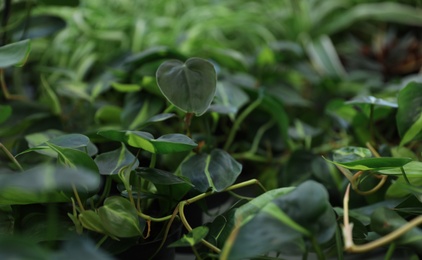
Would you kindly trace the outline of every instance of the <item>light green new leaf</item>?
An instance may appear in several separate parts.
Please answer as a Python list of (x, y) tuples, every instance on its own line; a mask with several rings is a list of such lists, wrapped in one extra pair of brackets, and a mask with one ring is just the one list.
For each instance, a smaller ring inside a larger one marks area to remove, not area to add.
[(104, 202), (104, 205), (98, 209), (98, 214), (103, 224), (106, 231), (111, 234), (118, 237), (131, 237), (138, 236), (142, 235), (142, 230), (136, 209), (128, 200), (122, 197), (115, 196), (107, 198)]
[(183, 235), (183, 237), (177, 241), (174, 242), (167, 247), (190, 247), (195, 246), (195, 245), (200, 243), (206, 236), (207, 235), (209, 230), (208, 227), (204, 226), (200, 226), (195, 228), (187, 234)]
[(0, 69), (5, 68), (11, 66), (16, 66), (20, 67), (24, 65), (29, 55), (30, 49), (30, 41), (28, 40), (24, 40), (14, 43), (10, 44), (0, 47)]
[(188, 178), (195, 187), (195, 188), (201, 192), (205, 192), (210, 189), (214, 191), (220, 192), (222, 191), (234, 183), (242, 169), (242, 165), (234, 159), (226, 152), (220, 149), (213, 149), (210, 154), (197, 154), (191, 157), (181, 165), (181, 175)]
[(190, 58), (184, 63), (178, 60), (170, 60), (161, 64), (156, 73), (157, 83), (161, 91), (168, 101), (181, 110), (188, 113), (194, 113), (199, 116), (206, 112), (214, 97), (216, 90), (216, 82), (217, 80), (215, 68), (211, 63), (203, 59), (197, 58)]

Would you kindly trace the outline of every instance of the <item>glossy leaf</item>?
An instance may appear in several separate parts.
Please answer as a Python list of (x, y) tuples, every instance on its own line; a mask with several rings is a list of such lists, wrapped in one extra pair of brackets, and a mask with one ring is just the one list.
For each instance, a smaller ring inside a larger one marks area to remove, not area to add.
[(373, 105), (384, 106), (388, 107), (397, 108), (399, 104), (388, 101), (385, 100), (380, 98), (376, 98), (372, 96), (364, 96), (362, 97), (358, 97), (346, 102), (346, 104), (368, 104)]
[(175, 117), (176, 115), (172, 113), (161, 113), (163, 114), (158, 114), (150, 118), (138, 126), (141, 128), (142, 128), (150, 124), (164, 121), (171, 118)]
[[(403, 168), (408, 178), (421, 178), (422, 176), (422, 162), (414, 161), (410, 161), (410, 162), (404, 165), (403, 164)], [(380, 170), (379, 173), (387, 175), (402, 175), (402, 172), (400, 168), (391, 168), (393, 169), (388, 169)]]
[(196, 154), (183, 163), (181, 167), (181, 175), (188, 178), (195, 187), (195, 188), (201, 192), (205, 192), (210, 189), (219, 192), (224, 190), (235, 182), (242, 169), (242, 165), (235, 160), (225, 151), (218, 149), (213, 149), (210, 154)]
[(191, 247), (201, 243), (202, 239), (204, 239), (208, 233), (209, 229), (205, 226), (200, 226), (195, 228), (187, 234), (183, 235), (183, 237), (177, 241), (174, 242), (167, 247)]
[(56, 152), (58, 153), (58, 157), (59, 161), (60, 162), (69, 167), (82, 168), (88, 169), (94, 172), (99, 173), (99, 170), (93, 159), (86, 153), (81, 151), (69, 148), (65, 148), (60, 146), (55, 145), (51, 143), (47, 142), (48, 146)]
[(401, 167), (412, 161), (412, 158), (405, 158), (385, 157), (380, 158), (370, 158), (364, 159), (348, 162), (338, 162), (332, 161), (325, 159), (328, 161), (336, 165), (343, 167), (347, 169), (363, 171), (372, 170), (377, 170), (390, 169), (394, 168)]
[[(325, 188), (320, 184), (314, 181), (306, 181), (291, 191), (281, 189), (269, 196), (263, 196), (260, 200), (255, 199), (239, 208), (250, 208), (236, 215), (236, 221), (237, 225), (231, 235), (232, 239), (227, 241), (222, 253), (228, 256), (228, 259), (241, 259), (254, 257), (274, 251), (286, 254), (303, 252), (305, 248), (304, 238), (315, 237), (319, 243), (323, 243), (331, 239), (335, 232), (336, 226), (336, 218), (333, 210), (328, 201), (328, 194)], [(249, 203), (255, 204), (250, 207)]]
[(178, 60), (169, 60), (160, 65), (156, 74), (158, 85), (161, 91), (168, 101), (183, 111), (189, 113), (193, 113), (199, 116), (206, 112), (214, 97), (216, 90), (216, 72), (213, 65), (209, 62), (203, 59), (197, 58), (190, 58), (184, 63)]
[(118, 174), (121, 169), (126, 166), (132, 165), (132, 170), (139, 166), (139, 162), (135, 156), (127, 149), (125, 145), (122, 145), (120, 148), (113, 151), (103, 153), (97, 156), (94, 160), (98, 167), (101, 175), (114, 175)]
[(142, 235), (142, 230), (136, 209), (128, 200), (122, 197), (114, 196), (113, 197), (109, 197), (104, 201), (104, 205), (98, 209), (98, 214), (103, 224), (106, 231), (111, 234), (118, 237), (131, 237), (138, 236)]
[(172, 134), (164, 135), (156, 139), (148, 132), (138, 131), (126, 131), (106, 130), (98, 132), (98, 134), (112, 140), (117, 141), (123, 142), (133, 147), (140, 148), (152, 153), (159, 154), (173, 153), (178, 152), (187, 151), (191, 150), (197, 146), (190, 138), (184, 135), (180, 134)]
[(28, 40), (24, 40), (14, 43), (10, 44), (0, 47), (0, 68), (5, 68), (11, 66), (16, 66), (20, 67), (24, 65), (29, 55), (30, 49), (30, 41)]
[(372, 154), (370, 150), (366, 148), (349, 146), (348, 147), (344, 147), (333, 151), (333, 159), (334, 161), (339, 163), (346, 162), (350, 162), (362, 159), (371, 158)]
[(12, 109), (11, 106), (5, 105), (0, 105), (0, 124), (4, 122), (9, 118), (12, 113)]
[(398, 100), (398, 105), (399, 105), (396, 117), (397, 126), (399, 133), (402, 138), (400, 145), (403, 145), (412, 140), (416, 140), (422, 138), (422, 83), (412, 82), (404, 87), (399, 93)]
[(72, 191), (73, 185), (77, 190), (84, 191), (91, 191), (95, 190), (99, 187), (100, 181), (99, 176), (93, 172), (85, 169), (75, 169), (49, 165), (38, 166), (20, 173), (10, 174), (0, 174), (0, 205), (25, 204), (53, 202), (60, 202), (69, 201), (70, 198), (64, 195), (61, 191)]

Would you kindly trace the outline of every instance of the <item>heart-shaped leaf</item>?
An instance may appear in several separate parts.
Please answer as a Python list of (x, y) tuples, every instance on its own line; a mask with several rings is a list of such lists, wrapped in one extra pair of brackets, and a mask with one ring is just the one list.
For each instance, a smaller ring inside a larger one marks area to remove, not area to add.
[(103, 206), (98, 209), (98, 214), (101, 220), (104, 225), (105, 230), (109, 233), (118, 237), (131, 237), (138, 236), (142, 235), (142, 230), (136, 209), (128, 200), (122, 197), (114, 196), (106, 199)]
[(234, 159), (226, 152), (220, 149), (213, 149), (210, 154), (198, 154), (191, 157), (181, 165), (181, 174), (189, 179), (196, 189), (201, 192), (205, 192), (210, 188), (214, 191), (218, 192), (222, 191), (234, 183), (242, 169), (242, 165)]
[(206, 112), (214, 97), (216, 90), (216, 72), (214, 66), (209, 62), (200, 58), (190, 58), (184, 63), (178, 60), (169, 60), (160, 65), (156, 73), (157, 83), (161, 91), (168, 101), (183, 111), (189, 113), (193, 113), (199, 116)]
[(30, 49), (30, 41), (28, 40), (25, 40), (10, 44), (0, 47), (0, 68), (3, 68), (11, 66), (19, 66), (17, 67), (23, 66), (27, 59), (29, 55)]

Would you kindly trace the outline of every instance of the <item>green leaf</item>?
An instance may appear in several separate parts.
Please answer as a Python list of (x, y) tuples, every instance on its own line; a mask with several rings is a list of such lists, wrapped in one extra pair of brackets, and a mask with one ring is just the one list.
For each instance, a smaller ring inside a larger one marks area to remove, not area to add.
[[(385, 208), (377, 208), (371, 216), (371, 229), (381, 235), (384, 236), (402, 227), (409, 223), (404, 219), (396, 212), (392, 210)], [(422, 230), (416, 227), (415, 227), (401, 236), (394, 241), (401, 245), (405, 245), (409, 246), (415, 250), (420, 254), (422, 253)]]
[(372, 96), (364, 96), (362, 97), (358, 97), (344, 103), (347, 104), (368, 104), (373, 105), (384, 106), (388, 107), (397, 108), (399, 104), (391, 102), (378, 98), (376, 98)]
[[(222, 254), (228, 256), (228, 259), (241, 259), (254, 257), (271, 252), (281, 252), (284, 254), (300, 253), (305, 251), (305, 245), (304, 238), (315, 237), (319, 243), (324, 243), (333, 237), (337, 225), (334, 211), (329, 203), (327, 191), (322, 185), (314, 181), (306, 181), (293, 190), (279, 190), (269, 196), (263, 196), (262, 199), (254, 200), (240, 207), (242, 210), (238, 215), (236, 211), (236, 225), (231, 234), (232, 240), (227, 242), (223, 249)], [(249, 203), (255, 204), (250, 207)]]
[(216, 90), (216, 72), (213, 65), (209, 62), (203, 59), (197, 58), (190, 58), (184, 63), (178, 60), (169, 60), (160, 65), (156, 73), (157, 83), (161, 91), (168, 101), (181, 110), (188, 113), (194, 113), (199, 116), (206, 112), (214, 97)]
[(167, 247), (190, 247), (194, 246), (198, 244), (205, 238), (209, 231), (208, 227), (204, 226), (200, 226), (195, 228), (187, 234), (183, 235), (183, 237), (177, 241), (176, 241), (172, 243)]
[(220, 192), (227, 188), (235, 182), (242, 169), (242, 165), (234, 159), (226, 152), (220, 149), (213, 149), (210, 154), (197, 154), (191, 157), (181, 165), (181, 175), (188, 178), (195, 187), (195, 188), (201, 192), (205, 192), (209, 189)]
[(95, 121), (99, 123), (113, 124), (120, 125), (121, 121), (120, 118), (122, 113), (122, 109), (118, 106), (110, 105), (105, 105), (98, 109), (95, 114)]
[(219, 104), (231, 109), (232, 113), (231, 116), (233, 120), (234, 118), (234, 114), (236, 114), (242, 106), (246, 104), (249, 100), (249, 98), (247, 94), (239, 87), (230, 83), (231, 82), (223, 82), (217, 84), (217, 89), (216, 93), (215, 104)]
[(49, 259), (50, 256), (47, 250), (38, 243), (28, 238), (16, 235), (0, 234), (0, 259)]
[[(402, 166), (405, 172), (407, 177), (412, 178), (421, 178), (422, 176), (422, 162), (414, 161), (410, 161), (410, 162)], [(400, 168), (393, 168), (391, 169), (387, 169), (379, 170), (378, 172), (382, 174), (389, 175), (402, 175), (402, 172)]]
[(88, 169), (94, 172), (99, 173), (99, 170), (93, 159), (86, 153), (81, 151), (69, 148), (65, 148), (60, 146), (54, 145), (53, 143), (47, 142), (47, 145), (56, 152), (57, 152), (59, 161), (60, 162), (69, 167), (82, 168)]
[(89, 230), (104, 234), (108, 234), (108, 233), (105, 228), (103, 223), (99, 216), (95, 211), (91, 210), (86, 210), (79, 214), (79, 219), (83, 227)]
[(112, 85), (113, 88), (119, 92), (125, 92), (123, 93), (132, 92), (139, 92), (141, 90), (141, 86), (134, 84), (124, 84), (116, 82), (113, 82)]
[(422, 94), (422, 83), (412, 82), (404, 87), (399, 93), (398, 100), (398, 109), (396, 117), (397, 126), (399, 133), (402, 138), (400, 145), (403, 145), (412, 140), (419, 140), (422, 136)]
[(131, 237), (138, 236), (142, 235), (142, 230), (136, 209), (127, 199), (116, 196), (106, 198), (103, 207), (98, 208), (98, 214), (103, 224), (106, 231), (111, 234), (118, 237)]
[(372, 170), (379, 170), (395, 168), (404, 166), (406, 164), (412, 161), (412, 159), (410, 158), (403, 158), (387, 157), (384, 157), (380, 158), (370, 158), (353, 161), (349, 162), (345, 162), (339, 163), (340, 162), (331, 161), (327, 159), (326, 160), (336, 165), (343, 167), (347, 169), (363, 171)]
[(175, 117), (176, 115), (172, 113), (161, 113), (163, 114), (158, 114), (150, 118), (138, 126), (141, 128), (142, 128), (153, 123), (161, 122), (167, 120), (167, 119)]
[(75, 169), (49, 165), (38, 166), (20, 173), (10, 174), (4, 173), (0, 174), (0, 205), (27, 204), (53, 202), (61, 202), (70, 201), (70, 198), (59, 191), (72, 191), (73, 185), (77, 190), (84, 191), (91, 191), (95, 190), (99, 187), (100, 181), (98, 174), (85, 169)]
[(125, 145), (122, 144), (120, 148), (113, 151), (103, 153), (97, 156), (94, 160), (98, 167), (99, 171), (101, 175), (117, 175), (122, 168), (129, 165), (133, 165), (132, 170), (139, 166), (139, 162), (135, 156), (127, 149)]
[(140, 167), (136, 169), (136, 174), (156, 185), (166, 185), (183, 184), (187, 184), (192, 185), (186, 181), (170, 172), (165, 171), (153, 168), (144, 167)]
[(372, 157), (372, 153), (369, 149), (360, 147), (348, 146), (349, 147), (344, 147), (333, 151), (333, 159), (334, 161), (339, 163), (346, 162), (350, 162), (362, 159), (364, 159)]
[(30, 40), (25, 40), (10, 44), (0, 47), (0, 68), (5, 68), (11, 66), (16, 66), (20, 67), (24, 65), (29, 55), (30, 49)]
[(10, 117), (12, 113), (12, 109), (11, 106), (5, 105), (0, 105), (0, 124), (4, 122)]
[(187, 151), (191, 150), (197, 146), (190, 138), (184, 135), (180, 134), (172, 134), (164, 135), (156, 139), (148, 132), (138, 131), (126, 131), (107, 130), (98, 132), (98, 134), (112, 140), (126, 143), (133, 147), (140, 148), (152, 153), (157, 154), (173, 153), (178, 152)]

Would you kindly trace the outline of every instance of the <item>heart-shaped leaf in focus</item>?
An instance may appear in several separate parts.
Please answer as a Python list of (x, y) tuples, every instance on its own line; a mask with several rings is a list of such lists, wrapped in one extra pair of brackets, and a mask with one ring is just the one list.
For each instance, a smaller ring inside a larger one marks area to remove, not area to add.
[(122, 197), (115, 196), (107, 198), (104, 202), (104, 206), (98, 209), (98, 214), (101, 220), (104, 225), (105, 230), (110, 233), (118, 237), (131, 237), (138, 236), (142, 235), (142, 228), (137, 213), (136, 208), (126, 199)]
[(196, 189), (201, 192), (205, 192), (210, 188), (214, 191), (220, 192), (222, 191), (234, 183), (242, 169), (242, 165), (239, 163), (226, 152), (220, 149), (213, 149), (210, 154), (198, 154), (191, 157), (181, 165), (181, 174), (189, 179)]
[(199, 116), (206, 112), (210, 105), (214, 97), (216, 90), (216, 72), (214, 66), (206, 60), (199, 58), (190, 58), (184, 63), (178, 60), (169, 60), (161, 64), (156, 73), (157, 83), (162, 93), (167, 99), (172, 104), (183, 111), (189, 113), (193, 113)]

